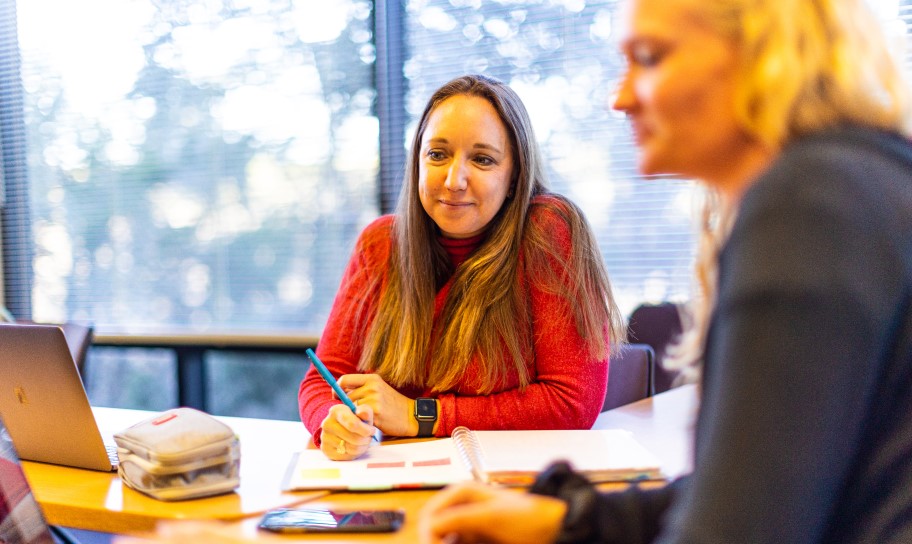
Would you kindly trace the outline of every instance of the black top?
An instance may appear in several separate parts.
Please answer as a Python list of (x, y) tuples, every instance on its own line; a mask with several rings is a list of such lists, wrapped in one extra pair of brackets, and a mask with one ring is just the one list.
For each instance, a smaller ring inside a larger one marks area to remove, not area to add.
[(794, 141), (745, 195), (733, 231), (720, 256), (718, 303), (707, 341), (693, 475), (660, 490), (597, 495), (587, 486), (572, 485), (550, 491), (571, 501), (562, 542), (761, 543), (912, 543), (912, 146), (899, 136), (852, 126)]

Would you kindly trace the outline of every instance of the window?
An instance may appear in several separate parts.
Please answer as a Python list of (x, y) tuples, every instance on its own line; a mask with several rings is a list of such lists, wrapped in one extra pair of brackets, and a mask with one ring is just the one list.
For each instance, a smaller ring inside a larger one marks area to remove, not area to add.
[[(18, 9), (18, 49), (21, 54), (22, 115), (25, 125), (29, 229), (30, 311), (37, 320), (88, 320), (99, 328), (133, 330), (175, 325), (201, 330), (284, 329), (320, 331), (349, 250), (360, 228), (381, 212), (377, 187), (380, 128), (376, 112), (374, 6), (366, 0), (311, 1), (245, 0), (32, 0), (3, 2)], [(484, 72), (511, 83), (528, 106), (547, 159), (552, 185), (582, 206), (596, 230), (619, 301), (626, 312), (641, 301), (686, 297), (690, 288), (693, 200), (691, 183), (664, 179), (643, 181), (637, 176), (627, 124), (609, 109), (610, 95), (623, 64), (612, 41), (616, 0), (405, 0), (384, 5), (402, 17), (402, 36), (392, 36), (382, 45), (402, 48), (403, 66), (386, 66), (392, 79), (402, 70), (406, 121), (412, 123), (432, 90), (460, 72)], [(874, 2), (892, 34), (906, 38), (907, 2)]]
[(179, 327), (192, 330), (281, 329), (320, 331), (355, 235), (377, 214), (378, 122), (374, 114), (372, 5), (364, 1), (172, 0), (30, 0), (17, 2), (23, 114), (27, 137), (27, 184), (33, 248), (30, 309), (35, 319), (44, 321), (79, 320), (94, 322), (97, 329), (131, 331)]

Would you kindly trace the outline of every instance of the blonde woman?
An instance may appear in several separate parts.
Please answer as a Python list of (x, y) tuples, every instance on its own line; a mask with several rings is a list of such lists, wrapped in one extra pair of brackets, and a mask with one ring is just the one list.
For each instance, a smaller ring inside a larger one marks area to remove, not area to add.
[(912, 146), (906, 138), (909, 107), (907, 88), (864, 0), (630, 0), (623, 25), (622, 50), (629, 64), (613, 106), (629, 116), (640, 152), (639, 167), (646, 174), (669, 173), (699, 179), (717, 197), (708, 213), (698, 266), (702, 307), (690, 336), (689, 361), (701, 376), (702, 402), (696, 428), (695, 472), (660, 490), (601, 494), (565, 465), (557, 464), (542, 475), (529, 495), (463, 485), (440, 493), (427, 507), (422, 522), (423, 541), (495, 542), (756, 543), (912, 543), (912, 260)]
[(510, 87), (485, 76), (462, 76), (442, 86), (431, 98), (417, 126), (396, 214), (374, 220), (360, 235), (316, 352), (357, 406), (357, 415), (333, 397), (328, 386), (312, 368), (301, 383), (299, 401), (302, 419), (327, 457), (340, 460), (356, 458), (366, 452), (376, 428), (391, 436), (447, 436), (460, 424), (476, 429), (590, 428), (600, 410), (605, 393), (610, 342), (623, 337), (623, 326), (594, 237), (580, 210), (566, 199), (547, 190), (539, 151), (525, 107)]

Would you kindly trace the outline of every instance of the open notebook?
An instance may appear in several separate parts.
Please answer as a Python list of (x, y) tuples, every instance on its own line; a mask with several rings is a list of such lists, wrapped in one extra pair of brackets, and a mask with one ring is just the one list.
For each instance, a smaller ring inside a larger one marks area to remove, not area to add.
[(536, 475), (554, 461), (565, 460), (594, 482), (662, 479), (658, 459), (638, 443), (628, 431), (614, 430), (471, 431), (460, 426), (450, 438), (408, 443), (375, 445), (362, 457), (353, 461), (331, 461), (320, 450), (306, 450), (295, 454), (286, 474), (284, 489), (290, 490), (330, 489), (335, 490), (379, 490), (403, 488), (435, 488), (458, 482), (476, 479), (504, 485), (531, 485)]

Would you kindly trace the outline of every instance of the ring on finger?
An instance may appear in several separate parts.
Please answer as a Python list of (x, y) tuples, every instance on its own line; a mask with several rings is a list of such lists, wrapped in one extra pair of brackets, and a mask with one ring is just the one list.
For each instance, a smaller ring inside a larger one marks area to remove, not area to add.
[(336, 452), (341, 455), (345, 455), (347, 453), (345, 440), (341, 438), (336, 448)]

